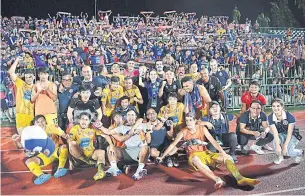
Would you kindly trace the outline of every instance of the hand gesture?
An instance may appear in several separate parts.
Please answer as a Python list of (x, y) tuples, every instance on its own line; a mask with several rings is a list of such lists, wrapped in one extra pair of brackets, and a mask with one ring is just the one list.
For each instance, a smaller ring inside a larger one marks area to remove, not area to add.
[(37, 92), (38, 93), (40, 93), (43, 89), (40, 82), (37, 82), (36, 86)]

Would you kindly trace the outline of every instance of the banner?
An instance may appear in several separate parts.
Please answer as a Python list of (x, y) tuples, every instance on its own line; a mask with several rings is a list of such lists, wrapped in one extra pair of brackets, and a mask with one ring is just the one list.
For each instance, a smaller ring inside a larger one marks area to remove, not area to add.
[(56, 47), (52, 46), (45, 46), (37, 45), (39, 46), (35, 45), (27, 45), (23, 46), (30, 50), (32, 51), (39, 50), (56, 50)]

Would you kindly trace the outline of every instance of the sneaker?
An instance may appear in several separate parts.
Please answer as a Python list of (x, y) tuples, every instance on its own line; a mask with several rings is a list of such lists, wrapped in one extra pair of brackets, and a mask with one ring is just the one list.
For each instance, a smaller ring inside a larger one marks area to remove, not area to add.
[(117, 168), (114, 168), (110, 167), (106, 172), (106, 176), (109, 177), (114, 176), (118, 176), (123, 172)]
[(139, 180), (145, 176), (147, 175), (147, 170), (145, 169), (143, 169), (139, 171), (137, 169), (137, 172), (131, 177), (135, 180)]
[(240, 152), (243, 156), (244, 155), (248, 156), (249, 154), (248, 150), (247, 150), (243, 148), (241, 148)]
[(34, 180), (34, 184), (39, 185), (43, 184), (44, 183), (50, 179), (51, 178), (51, 174), (43, 174), (41, 175)]
[(65, 168), (58, 168), (56, 172), (54, 174), (54, 178), (58, 178), (62, 177), (66, 175), (68, 170)]
[(277, 157), (275, 161), (273, 162), (276, 164), (280, 164), (283, 160), (284, 159), (282, 155), (277, 155)]
[(102, 171), (98, 171), (94, 176), (95, 177), (93, 177), (95, 181), (99, 180), (105, 177), (105, 173), (102, 169)]
[(173, 162), (171, 157), (167, 157), (166, 163), (167, 167), (173, 167)]
[(251, 150), (256, 152), (256, 153), (260, 155), (264, 154), (264, 150), (263, 152), (261, 148), (263, 147), (253, 144), (250, 148)]
[(269, 151), (273, 151), (273, 148), (271, 147), (267, 144), (262, 147), (262, 148)]
[(217, 180), (214, 186), (216, 190), (217, 190), (225, 186), (226, 184), (221, 178), (217, 178)]
[(299, 164), (302, 160), (304, 157), (304, 150), (303, 150), (301, 155), (295, 157), (295, 163)]
[(179, 163), (176, 157), (173, 157), (172, 161), (173, 163), (174, 168), (175, 167), (179, 167)]

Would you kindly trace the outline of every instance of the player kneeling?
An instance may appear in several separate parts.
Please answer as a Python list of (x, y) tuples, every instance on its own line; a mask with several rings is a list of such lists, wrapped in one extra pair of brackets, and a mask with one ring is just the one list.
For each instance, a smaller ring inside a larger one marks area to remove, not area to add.
[(38, 177), (34, 180), (34, 184), (39, 185), (44, 183), (51, 178), (51, 174), (46, 174), (42, 172), (41, 168), (46, 166), (52, 163), (56, 160), (59, 160), (58, 170), (54, 173), (54, 177), (58, 178), (66, 175), (67, 171), (64, 167), (66, 163), (68, 155), (68, 149), (66, 144), (62, 145), (58, 148), (58, 137), (61, 137), (67, 140), (68, 136), (57, 126), (47, 126), (45, 117), (42, 115), (37, 115), (34, 119), (34, 126), (30, 126), (23, 129), (21, 136), (21, 143), (25, 150), (26, 156), (28, 157), (25, 162), (26, 165), (33, 174)]
[[(241, 175), (235, 165), (232, 157), (225, 153), (225, 152), (204, 126), (196, 125), (196, 121), (195, 117), (192, 113), (188, 113), (185, 118), (187, 126), (179, 132), (172, 144), (167, 148), (162, 156), (156, 159), (161, 162), (168, 154), (178, 143), (181, 139), (185, 141), (183, 145), (185, 148), (188, 156), (189, 164), (194, 167), (195, 170), (199, 170), (200, 172), (216, 182), (215, 184), (215, 188), (218, 189), (225, 185), (225, 182), (221, 178), (217, 176), (210, 170), (209, 166), (214, 168), (218, 164), (224, 163), (228, 171), (234, 176), (237, 181), (238, 185), (248, 185), (252, 186), (258, 184), (259, 180), (247, 178)], [(204, 141), (206, 137), (209, 141), (220, 153), (213, 153), (206, 149), (207, 142)]]
[[(80, 114), (79, 124), (72, 127), (70, 131), (70, 138), (68, 142), (69, 144), (70, 153), (73, 157), (82, 161), (90, 165), (94, 165), (96, 160), (96, 165), (98, 169), (97, 173), (92, 177), (96, 180), (104, 179), (105, 174), (104, 170), (105, 162), (105, 153), (107, 149), (108, 145), (113, 146), (112, 142), (109, 136), (101, 134), (101, 131), (96, 129), (90, 128), (91, 119), (91, 115), (85, 112)], [(94, 138), (96, 138), (98, 143), (97, 148), (99, 149), (95, 149), (94, 144)]]

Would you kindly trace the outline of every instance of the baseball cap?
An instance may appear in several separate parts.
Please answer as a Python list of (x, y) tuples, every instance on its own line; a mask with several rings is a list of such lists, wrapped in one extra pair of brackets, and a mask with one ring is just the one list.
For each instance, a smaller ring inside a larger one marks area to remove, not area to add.
[(209, 104), (209, 110), (213, 105), (217, 104), (215, 105), (221, 105), (216, 101), (211, 101)]

